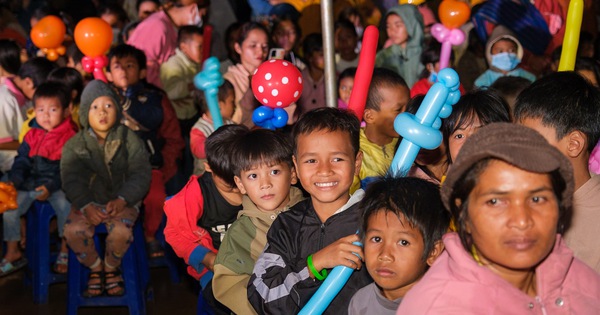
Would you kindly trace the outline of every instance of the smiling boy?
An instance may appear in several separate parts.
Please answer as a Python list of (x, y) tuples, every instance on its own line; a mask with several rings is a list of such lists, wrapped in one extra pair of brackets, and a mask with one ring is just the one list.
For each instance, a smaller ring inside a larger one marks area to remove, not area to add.
[(341, 265), (360, 270), (353, 273), (348, 281), (323, 314), (344, 314), (351, 296), (359, 289), (370, 282), (366, 273), (362, 267), (362, 248), (351, 243), (359, 241), (358, 230), (359, 210), (357, 205), (364, 193), (360, 190), (350, 197), (349, 190), (354, 176), (359, 171), (362, 155), (359, 149), (359, 120), (350, 112), (333, 108), (321, 108), (305, 114), (295, 126), (292, 135), (295, 144), (293, 159), (296, 171), (304, 189), (310, 194), (310, 198), (298, 204), (288, 211), (278, 216), (268, 233), (266, 248), (257, 261), (248, 288), (248, 299), (258, 313), (290, 314), (298, 312), (307, 303), (323, 282), (329, 269)]

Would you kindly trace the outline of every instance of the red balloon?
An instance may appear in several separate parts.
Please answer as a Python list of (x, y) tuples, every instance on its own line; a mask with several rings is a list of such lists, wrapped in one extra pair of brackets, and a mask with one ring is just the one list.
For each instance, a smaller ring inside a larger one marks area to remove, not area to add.
[(299, 70), (291, 63), (285, 60), (271, 59), (261, 64), (254, 73), (251, 84), (254, 95), (260, 103), (271, 108), (284, 108), (297, 101), (303, 91), (302, 76)]
[(113, 35), (111, 26), (106, 22), (100, 18), (94, 17), (90, 17), (82, 20), (76, 25), (74, 32), (74, 37), (77, 47), (82, 51), (84, 55), (91, 57), (95, 57), (103, 55), (109, 51), (112, 41)]
[(448, 28), (451, 29), (457, 28), (461, 26), (469, 19), (470, 15), (470, 9), (468, 5), (464, 2), (459, 1), (455, 0), (443, 0), (439, 6), (438, 13), (441, 23)]
[(46, 48), (56, 48), (60, 46), (64, 40), (65, 35), (66, 31), (66, 27), (64, 23), (60, 18), (56, 16), (51, 15), (43, 18), (31, 29), (30, 35), (31, 39), (35, 46), (41, 49)]

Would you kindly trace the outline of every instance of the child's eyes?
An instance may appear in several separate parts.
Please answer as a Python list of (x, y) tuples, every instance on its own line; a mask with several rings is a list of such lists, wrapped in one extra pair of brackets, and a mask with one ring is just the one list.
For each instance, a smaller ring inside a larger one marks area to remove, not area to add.
[(406, 240), (401, 240), (397, 243), (402, 246), (406, 246), (411, 245), (409, 244), (411, 243)]
[(500, 202), (497, 198), (493, 198), (487, 201), (486, 202), (487, 205), (494, 206), (499, 204)]
[(304, 162), (304, 163), (311, 164), (316, 163), (316, 159), (309, 159), (305, 161)]
[(457, 134), (453, 137), (456, 139), (463, 139), (465, 136), (462, 134)]
[(248, 173), (247, 178), (252, 180), (257, 178), (257, 175), (255, 174), (249, 174)]
[(382, 241), (382, 238), (377, 236), (373, 236), (375, 237), (371, 237), (370, 240), (371, 242), (378, 243)]
[(340, 162), (345, 160), (342, 158), (333, 158), (333, 162)]
[(547, 198), (542, 196), (535, 196), (531, 198), (532, 202), (537, 203), (541, 203), (547, 200)]
[(281, 173), (281, 170), (275, 169), (276, 170), (271, 170), (271, 175), (277, 175)]

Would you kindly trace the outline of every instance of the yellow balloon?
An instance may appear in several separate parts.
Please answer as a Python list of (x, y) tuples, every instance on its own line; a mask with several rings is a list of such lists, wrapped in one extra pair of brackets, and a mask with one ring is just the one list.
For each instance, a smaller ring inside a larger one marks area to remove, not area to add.
[(562, 51), (558, 71), (570, 71), (574, 70), (579, 41), (580, 31), (584, 6), (584, 0), (571, 0), (569, 6), (567, 16), (564, 38), (563, 39)]
[(425, 0), (399, 0), (399, 4), (408, 4), (419, 5), (425, 2)]

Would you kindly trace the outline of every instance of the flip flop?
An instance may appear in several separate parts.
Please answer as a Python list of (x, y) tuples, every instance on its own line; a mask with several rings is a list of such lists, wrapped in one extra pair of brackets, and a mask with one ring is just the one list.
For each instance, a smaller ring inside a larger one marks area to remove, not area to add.
[(10, 262), (5, 259), (3, 259), (0, 263), (0, 277), (3, 277), (13, 273), (21, 269), (27, 265), (27, 258), (23, 257), (13, 262)]

